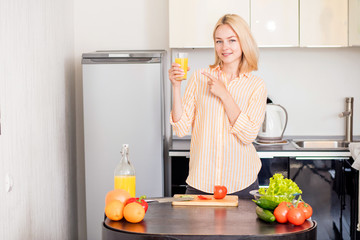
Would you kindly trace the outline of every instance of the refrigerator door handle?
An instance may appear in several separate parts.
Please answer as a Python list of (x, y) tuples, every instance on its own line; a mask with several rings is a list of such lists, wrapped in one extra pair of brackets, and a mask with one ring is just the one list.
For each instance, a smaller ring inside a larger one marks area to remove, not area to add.
[(160, 58), (154, 57), (113, 57), (111, 58), (83, 58), (82, 63), (83, 64), (107, 64), (126, 63), (160, 63)]

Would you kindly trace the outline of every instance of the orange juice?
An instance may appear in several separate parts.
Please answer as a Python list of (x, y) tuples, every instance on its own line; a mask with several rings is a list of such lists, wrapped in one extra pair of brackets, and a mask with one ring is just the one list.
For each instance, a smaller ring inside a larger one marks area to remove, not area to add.
[(114, 179), (114, 188), (117, 189), (122, 189), (127, 191), (130, 193), (131, 197), (135, 197), (136, 185), (136, 176), (115, 176)]
[(185, 80), (187, 77), (188, 60), (188, 59), (189, 58), (175, 58), (175, 62), (181, 65), (181, 68), (184, 70), (185, 74), (183, 77), (176, 79), (179, 80)]

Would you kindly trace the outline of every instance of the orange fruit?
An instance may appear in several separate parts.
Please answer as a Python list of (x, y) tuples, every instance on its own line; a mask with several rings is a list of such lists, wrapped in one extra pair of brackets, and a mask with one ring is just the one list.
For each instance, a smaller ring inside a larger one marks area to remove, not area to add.
[(124, 218), (129, 222), (133, 223), (137, 223), (143, 220), (145, 215), (145, 211), (143, 207), (139, 203), (133, 202), (128, 204), (124, 207)]
[(124, 205), (126, 201), (130, 198), (130, 194), (125, 190), (121, 189), (115, 189), (108, 192), (105, 198), (105, 205), (106, 205), (112, 201), (115, 200), (120, 200)]
[(106, 215), (110, 220), (117, 221), (121, 220), (123, 217), (124, 204), (120, 201), (118, 200), (114, 200), (112, 201), (106, 205), (105, 209), (105, 213)]

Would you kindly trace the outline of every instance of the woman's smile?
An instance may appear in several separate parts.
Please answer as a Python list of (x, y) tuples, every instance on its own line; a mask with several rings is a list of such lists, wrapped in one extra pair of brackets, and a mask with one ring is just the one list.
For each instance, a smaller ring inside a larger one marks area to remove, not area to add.
[(233, 53), (222, 53), (223, 56), (226, 57), (231, 55)]

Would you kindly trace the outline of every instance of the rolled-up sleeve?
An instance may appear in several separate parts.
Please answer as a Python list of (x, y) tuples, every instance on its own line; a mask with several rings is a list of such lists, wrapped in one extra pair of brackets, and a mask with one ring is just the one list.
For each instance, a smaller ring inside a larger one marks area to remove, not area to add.
[(267, 90), (264, 83), (258, 87), (252, 95), (250, 99), (246, 109), (240, 113), (235, 123), (231, 128), (231, 133), (238, 137), (243, 144), (249, 144), (253, 142), (257, 136), (260, 126), (263, 121), (265, 113), (266, 107)]
[(170, 124), (172, 125), (174, 133), (178, 136), (181, 137), (185, 136), (189, 132), (191, 127), (194, 120), (195, 111), (196, 105), (195, 98), (197, 90), (197, 79), (196, 74), (193, 74), (189, 80), (184, 95), (182, 99), (182, 103), (183, 113), (179, 121), (175, 122), (173, 120), (173, 115), (171, 111), (170, 116)]

